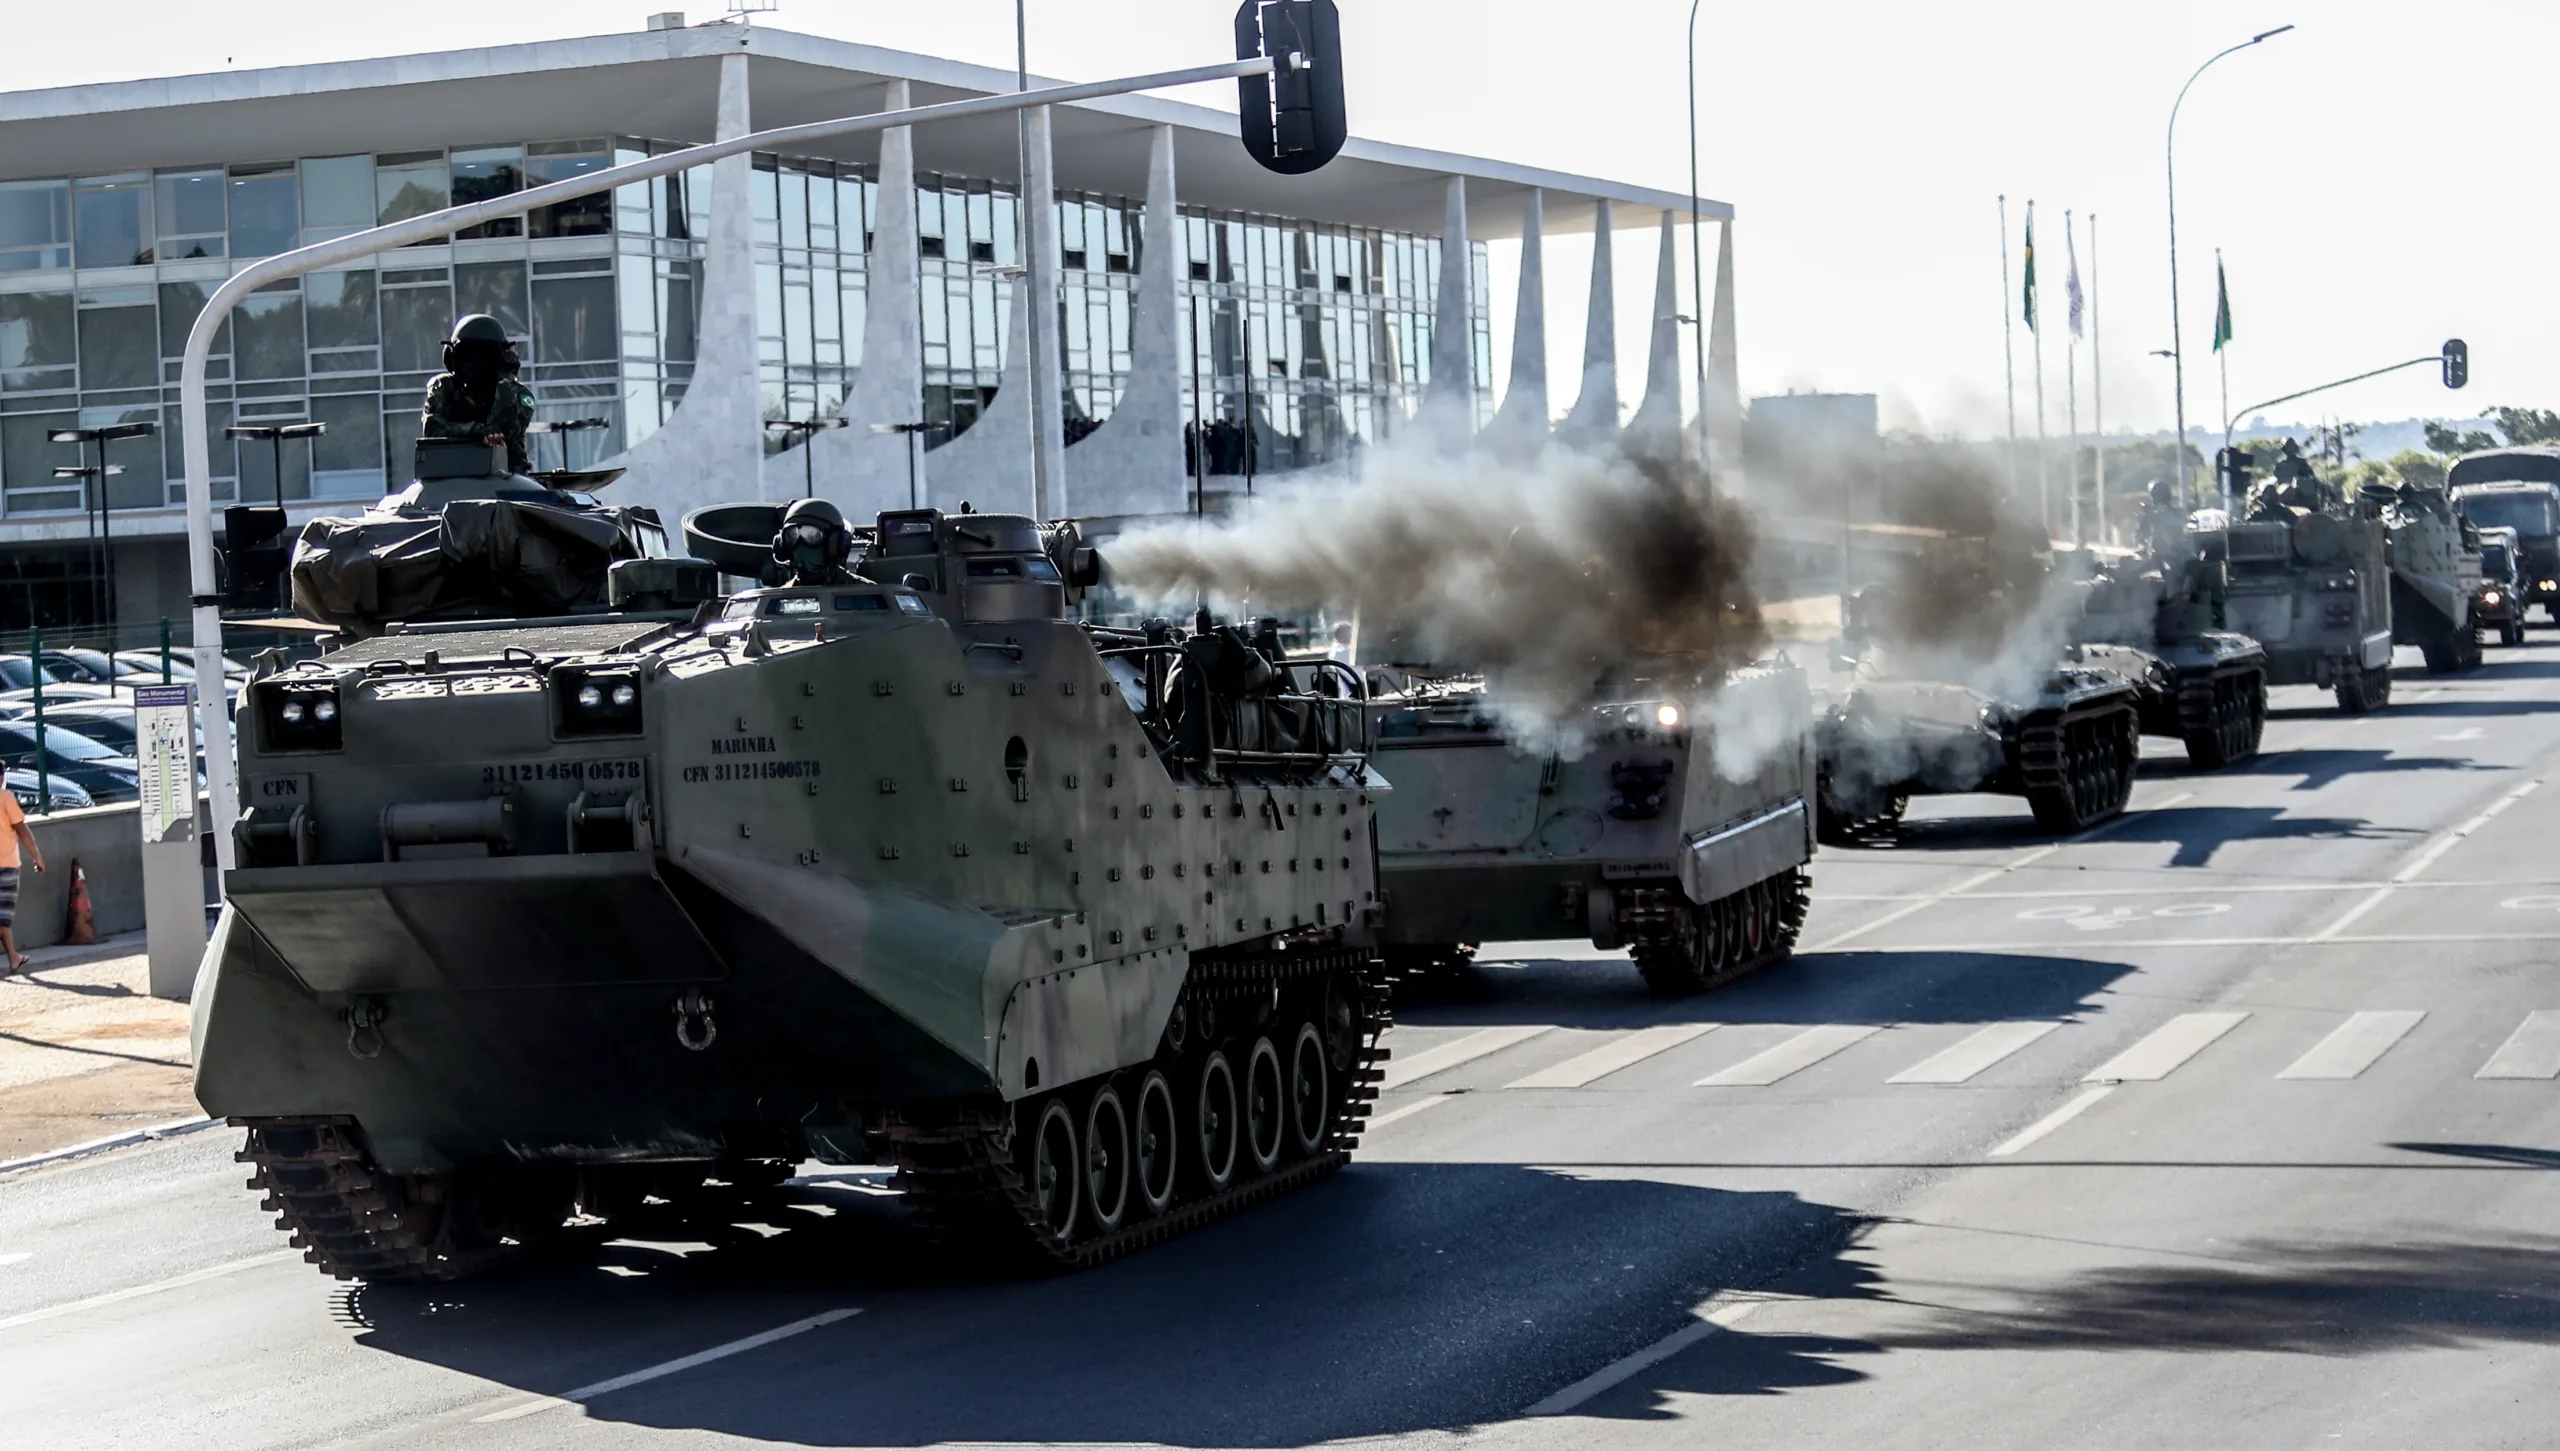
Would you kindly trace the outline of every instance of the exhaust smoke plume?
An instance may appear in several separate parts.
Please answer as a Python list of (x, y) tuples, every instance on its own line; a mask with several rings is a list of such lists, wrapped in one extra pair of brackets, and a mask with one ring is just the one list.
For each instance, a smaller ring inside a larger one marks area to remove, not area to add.
[(1418, 441), (1371, 450), (1359, 484), (1327, 486), (1257, 501), (1227, 523), (1166, 525), (1132, 532), (1105, 549), (1115, 584), (1139, 598), (1179, 610), (1203, 593), (1220, 609), (1263, 613), (1322, 612), (1359, 617), (1364, 663), (1385, 659), (1486, 673), (1512, 739), (1526, 748), (1577, 751), (1594, 692), (1642, 676), (1671, 683), (1681, 696), (1762, 654), (1769, 641), (1748, 576), (1755, 535), (1740, 507), (1711, 497), (1696, 472), (1636, 465), (1625, 459), (1554, 449), (1535, 464), (1507, 464), (1478, 453), (1452, 456)]

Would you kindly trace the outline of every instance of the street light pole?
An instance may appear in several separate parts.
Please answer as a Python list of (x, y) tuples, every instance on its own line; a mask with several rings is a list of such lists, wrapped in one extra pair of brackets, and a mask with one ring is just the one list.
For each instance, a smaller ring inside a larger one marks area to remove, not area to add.
[(910, 509), (920, 508), (920, 490), (917, 459), (919, 438), (931, 425), (925, 421), (873, 424), (870, 430), (875, 434), (894, 434), (905, 435), (910, 491)]
[(2186, 457), (2183, 375), (2183, 350), (2179, 311), (2175, 202), (2174, 145), (2176, 119), (2188, 92), (2204, 71), (2223, 58), (2295, 28), (2289, 24), (2259, 33), (2211, 56), (2193, 72), (2178, 94), (2169, 117), (2166, 148), (2169, 282), (2172, 308), (2172, 340), (2170, 352), (2173, 364), (2176, 428), (2174, 451), (2180, 508), (2190, 507), (2192, 500)]
[(106, 459), (108, 441), (149, 436), (157, 431), (157, 422), (142, 421), (48, 431), (48, 441), (85, 446), (93, 441), (97, 446), (97, 463), (93, 466), (54, 469), (54, 477), (78, 477), (84, 480), (84, 519), (87, 512), (86, 480), (95, 477), (97, 484), (98, 530), (94, 556), (97, 572), (93, 580), (93, 607), (101, 623), (108, 621), (114, 612), (115, 569), (111, 543), (111, 502), (107, 493), (107, 478), (124, 471), (121, 466), (109, 466)]
[(527, 434), (548, 433), (561, 436), (561, 462), (559, 472), (565, 474), (571, 471), (569, 456), (569, 435), (609, 428), (612, 421), (609, 417), (596, 416), (581, 418), (543, 421), (528, 424)]
[[(1690, 210), (1694, 307), (1700, 320), (1710, 316), (1711, 304), (1704, 281), (1699, 163), (1696, 37), (1697, 19), (1703, 0), (1693, 0), (1689, 18), (1687, 42)], [(1708, 429), (1707, 365), (1708, 329), (1702, 320), (1697, 333), (1695, 372), (1698, 406), (1698, 458), (1702, 469), (1706, 464), (1709, 440)]]
[(282, 491), (282, 443), (289, 438), (314, 438), (326, 432), (326, 423), (317, 421), (269, 425), (235, 425), (224, 428), (226, 438), (271, 441), (274, 451), (273, 506), (280, 510), (285, 506)]
[(814, 465), (812, 441), (815, 433), (848, 426), (848, 421), (840, 416), (794, 420), (771, 420), (766, 423), (767, 430), (783, 435), (785, 448), (795, 439), (799, 442), (804, 456), (804, 498), (814, 498)]

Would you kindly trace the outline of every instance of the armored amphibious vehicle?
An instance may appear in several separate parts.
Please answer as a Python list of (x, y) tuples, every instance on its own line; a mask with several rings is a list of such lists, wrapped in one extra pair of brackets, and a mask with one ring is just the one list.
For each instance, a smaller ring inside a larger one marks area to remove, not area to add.
[(237, 870), (194, 997), (196, 1089), (207, 1111), (246, 1126), (253, 1185), (309, 1259), (335, 1276), (382, 1280), (457, 1276), (584, 1216), (779, 1178), (795, 1160), (890, 1164), (919, 1214), (969, 1256), (1022, 1265), (1085, 1266), (1315, 1179), (1347, 1161), (1374, 1095), (1387, 1009), (1374, 963), (1379, 901), (1370, 837), (1381, 791), (1355, 692), (1207, 620), (1115, 632), (1067, 618), (1094, 565), (1072, 529), (1012, 516), (903, 511), (852, 531), (800, 506), (707, 510), (686, 521), (692, 552), (752, 588), (694, 598), (704, 565), (617, 561), (609, 593), (655, 607), (401, 625), (296, 664), (263, 659), (239, 710), (244, 801)]
[(1402, 972), (1444, 970), (1464, 962), (1482, 941), (1586, 938), (1597, 948), (1626, 948), (1648, 986), (1663, 995), (1694, 993), (1778, 961), (1790, 952), (1805, 918), (1812, 824), (1811, 704), (1801, 669), (1782, 661), (1735, 672), (1712, 685), (1729, 707), (1782, 744), (1727, 776), (1715, 766), (1710, 728), (1694, 717), (1705, 692), (1675, 689), (1590, 706), (1587, 748), (1573, 754), (1516, 748), (1501, 728), (1500, 695), (1480, 678), (1401, 675), (1369, 704), (1378, 767), (1394, 787), (1378, 810), (1379, 871), (1387, 909), (1381, 940)]
[(2141, 733), (2181, 741), (2191, 765), (2212, 771), (2257, 755), (2266, 720), (2267, 656), (2257, 640), (2222, 627), (2227, 616), (2228, 583), (2219, 532), (2195, 533), (2167, 527), (2141, 551), (2086, 550), (2057, 556), (2074, 562), (2087, 576), (2075, 637), (2077, 661), (2121, 675), (2135, 687)]

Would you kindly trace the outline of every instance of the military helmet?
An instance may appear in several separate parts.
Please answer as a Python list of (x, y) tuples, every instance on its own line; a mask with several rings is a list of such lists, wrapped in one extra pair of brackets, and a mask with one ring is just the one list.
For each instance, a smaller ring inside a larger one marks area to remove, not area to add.
[(806, 582), (817, 582), (846, 562), (853, 541), (839, 507), (823, 499), (807, 498), (789, 505), (773, 543), (774, 558), (787, 567), (794, 578)]
[(494, 317), (486, 314), (473, 314), (462, 317), (455, 324), (450, 342), (476, 342), (506, 344), (509, 340), (504, 328)]

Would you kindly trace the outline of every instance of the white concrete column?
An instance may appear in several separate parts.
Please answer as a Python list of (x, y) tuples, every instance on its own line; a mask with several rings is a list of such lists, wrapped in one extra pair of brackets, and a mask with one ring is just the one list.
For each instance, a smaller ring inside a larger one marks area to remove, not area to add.
[(1030, 315), (1031, 364), (1030, 377), (1034, 404), (1026, 427), (1034, 430), (1030, 442), (1036, 462), (1034, 495), (1029, 512), (1042, 519), (1071, 516), (1077, 510), (1067, 494), (1064, 459), (1062, 339), (1059, 325), (1060, 257), (1054, 176), (1051, 109), (1045, 106), (1030, 110), (1028, 174), (1024, 181), (1028, 280), (1036, 311)]
[[(757, 329), (751, 159), (743, 154), (713, 162), (710, 226), (697, 305), (696, 358), (685, 396), (665, 425), (612, 463), (629, 471), (613, 488), (612, 503), (657, 507), (672, 536), (684, 512), (707, 504), (762, 498), (763, 434), (756, 347)], [(750, 132), (749, 58), (743, 50), (721, 56), (715, 139), (726, 140)]]
[[(1011, 284), (1012, 306), (998, 395), (967, 432), (926, 456), (929, 501), (937, 508), (954, 509), (967, 500), (980, 512), (1032, 512), (1033, 499), (1031, 397), (1043, 378), (1054, 405), (1045, 411), (1046, 430), (1038, 445), (1049, 454), (1052, 479), (1064, 479), (1064, 446), (1056, 401), (1061, 388), (1055, 333), (1058, 258), (1054, 187), (1051, 183), (1049, 112), (1044, 106), (1030, 112), (1033, 147), (1022, 203), (1027, 209), (1025, 232), (1032, 246), (1024, 277)], [(1046, 361), (1036, 358), (1026, 332), (1032, 298), (1042, 298), (1051, 322)], [(1073, 501), (1053, 499), (1040, 502), (1045, 517), (1057, 517)]]
[(1522, 245), (1508, 385), (1498, 411), (1487, 431), (1487, 441), (1509, 455), (1533, 452), (1544, 445), (1550, 428), (1542, 254), (1543, 192), (1534, 188), (1527, 193), (1522, 220)]
[(1716, 476), (1739, 467), (1742, 454), (1742, 413), (1739, 395), (1734, 278), (1734, 222), (1728, 218), (1722, 225), (1709, 332), (1707, 363), (1707, 397), (1700, 402), (1706, 417), (1710, 472)]
[(1664, 461), (1676, 459), (1683, 453), (1682, 394), (1679, 339), (1676, 230), (1674, 213), (1664, 212), (1660, 225), (1657, 273), (1645, 392), (1637, 411), (1625, 427), (1624, 442), (1629, 451), (1637, 456)]
[(1474, 433), (1477, 403), (1472, 364), (1471, 266), (1465, 177), (1452, 175), (1445, 182), (1444, 217), (1430, 354), (1431, 375), (1422, 399), (1421, 420), (1445, 442), (1463, 441)]
[(1187, 481), (1184, 473), (1182, 371), (1185, 342), (1181, 283), (1185, 260), (1179, 221), (1174, 128), (1160, 125), (1151, 133), (1147, 192), (1132, 321), (1131, 369), (1110, 415), (1092, 433), (1065, 452), (1065, 494), (1081, 517), (1180, 512), (1187, 507)]
[(1587, 314), (1585, 355), (1580, 395), (1558, 431), (1560, 436), (1585, 448), (1615, 443), (1618, 434), (1620, 405), (1616, 364), (1611, 202), (1604, 198), (1595, 202), (1592, 276)]
[[(873, 434), (874, 424), (919, 422), (923, 416), (919, 260), (912, 127), (899, 127), (881, 133), (876, 196), (865, 274), (865, 315), (860, 366), (841, 412), (849, 428), (816, 436), (816, 470), (821, 493), (837, 500), (856, 523), (882, 510), (909, 507), (910, 449), (921, 455), (921, 442), (902, 434)], [(893, 112), (911, 105), (908, 81), (889, 81), (880, 110)]]

